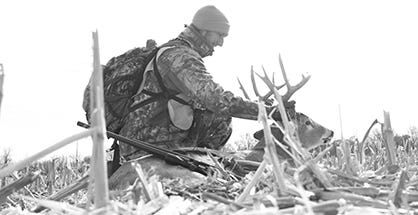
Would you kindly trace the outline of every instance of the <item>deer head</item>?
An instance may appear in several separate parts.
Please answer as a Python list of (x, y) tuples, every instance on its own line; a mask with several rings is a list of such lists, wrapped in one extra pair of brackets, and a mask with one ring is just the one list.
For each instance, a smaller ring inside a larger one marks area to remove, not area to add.
[[(303, 148), (310, 149), (314, 148), (314, 147), (328, 143), (333, 138), (333, 131), (330, 130), (314, 121), (306, 115), (302, 113), (296, 112), (295, 107), (286, 109), (287, 117), (295, 126), (300, 141)], [(289, 103), (292, 95), (301, 88), (309, 81), (311, 76), (302, 76), (302, 80), (297, 84), (293, 86), (289, 83), (280, 54), (279, 59), (280, 66), (285, 83), (285, 84), (277, 86), (274, 83), (274, 72), (272, 80), (269, 79), (264, 68), (263, 67), (264, 76), (260, 76), (259, 74), (254, 72), (253, 68), (251, 68), (251, 79), (254, 92), (259, 98), (259, 100), (266, 102), (273, 93), (273, 89), (280, 89), (286, 85), (287, 89), (286, 93), (282, 97), (283, 104)], [(247, 157), (247, 159), (259, 161), (263, 160), (264, 149), (265, 143), (262, 129), (254, 134), (254, 137), (259, 140), (259, 143), (253, 148), (251, 153)], [(271, 90), (265, 95), (262, 97), (257, 88), (254, 74), (256, 74)], [(281, 142), (283, 142), (283, 134), (281, 129), (272, 127), (272, 133), (275, 138)], [(239, 79), (240, 89), (244, 92), (244, 96), (248, 99), (250, 99)], [(278, 154), (282, 157), (287, 157), (285, 152), (278, 147)]]

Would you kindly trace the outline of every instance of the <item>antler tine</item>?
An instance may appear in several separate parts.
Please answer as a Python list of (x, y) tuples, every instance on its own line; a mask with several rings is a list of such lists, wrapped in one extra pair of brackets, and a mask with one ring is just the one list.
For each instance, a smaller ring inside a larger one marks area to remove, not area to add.
[(279, 56), (279, 61), (282, 74), (285, 81), (285, 83), (289, 89), (290, 85), (290, 84), (287, 77), (283, 64), (280, 53)]
[(285, 81), (286, 87), (287, 85), (288, 90), (284, 96), (282, 97), (284, 102), (287, 102), (295, 92), (305, 85), (309, 80), (311, 76), (309, 74), (306, 78), (303, 74), (302, 77), (302, 81), (295, 85), (296, 86), (291, 86), (286, 74), (281, 57), (280, 53), (279, 55), (279, 61), (283, 77)]
[(255, 80), (254, 73), (255, 73), (253, 69), (253, 66), (251, 66), (251, 80), (254, 92), (256, 95), (256, 96), (260, 98), (260, 95), (257, 88)]
[(251, 100), (243, 86), (239, 78), (237, 77), (238, 82), (240, 86), (240, 90), (241, 89), (243, 93), (245, 98), (249, 100)]
[(262, 67), (264, 74), (264, 76), (262, 76), (257, 73), (256, 73), (259, 78), (268, 86), (270, 90), (273, 90), (274, 86), (270, 79), (269, 79), (263, 66)]
[[(263, 97), (263, 101), (264, 101), (270, 97), (272, 94), (273, 96), (274, 91), (272, 90), (271, 90), (264, 96)], [(279, 86), (274, 87), (277, 89), (275, 90), (278, 90), (285, 86), (285, 84), (283, 84)]]
[(273, 81), (271, 81), (268, 77), (264, 67), (262, 66), (263, 71), (264, 73), (264, 77), (262, 77), (259, 75), (258, 75), (266, 84), (269, 87), (270, 91), (264, 96), (262, 98), (263, 101), (267, 100), (274, 92), (274, 90), (272, 89), (276, 88), (278, 90), (285, 86), (284, 84), (280, 86), (276, 86), (274, 82), (274, 72), (272, 77)]

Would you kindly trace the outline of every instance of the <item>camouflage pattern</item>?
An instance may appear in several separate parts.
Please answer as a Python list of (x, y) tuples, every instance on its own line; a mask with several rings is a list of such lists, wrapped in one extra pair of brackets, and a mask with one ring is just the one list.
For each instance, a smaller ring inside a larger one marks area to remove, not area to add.
[[(159, 56), (157, 64), (165, 86), (170, 90), (181, 94), (194, 111), (194, 121), (192, 127), (186, 131), (174, 126), (170, 119), (167, 106), (167, 100), (161, 100), (148, 104), (133, 111), (126, 118), (120, 134), (129, 138), (141, 140), (165, 148), (192, 147), (197, 146), (218, 149), (225, 144), (232, 132), (231, 123), (231, 117), (257, 120), (258, 108), (256, 103), (244, 100), (223, 89), (220, 85), (214, 82), (212, 77), (206, 70), (202, 58), (212, 54), (213, 48), (208, 44), (203, 36), (193, 26), (189, 26), (175, 39), (170, 41), (166, 44), (169, 48)], [(157, 79), (154, 75), (147, 75), (144, 89), (153, 92), (161, 92)], [(126, 144), (121, 144), (121, 155), (132, 159), (144, 153)], [(149, 97), (143, 93), (138, 93), (134, 98), (134, 105)]]

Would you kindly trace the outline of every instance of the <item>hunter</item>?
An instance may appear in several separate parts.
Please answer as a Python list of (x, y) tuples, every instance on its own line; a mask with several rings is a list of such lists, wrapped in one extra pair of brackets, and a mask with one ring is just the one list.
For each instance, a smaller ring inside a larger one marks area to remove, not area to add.
[[(186, 26), (183, 32), (176, 38), (162, 45), (157, 55), (156, 65), (148, 65), (148, 67), (157, 66), (160, 76), (152, 75), (146, 76), (142, 89), (154, 92), (162, 92), (161, 81), (167, 90), (174, 93), (178, 99), (158, 100), (140, 107), (129, 113), (121, 130), (120, 135), (133, 139), (141, 140), (164, 148), (173, 149), (181, 147), (204, 147), (214, 149), (218, 149), (224, 146), (232, 133), (231, 123), (232, 117), (257, 120), (258, 108), (257, 103), (244, 100), (223, 89), (220, 85), (216, 83), (206, 69), (202, 59), (213, 54), (215, 47), (223, 45), (224, 39), (228, 34), (230, 25), (224, 14), (214, 6), (206, 6), (199, 9), (194, 16), (191, 24)], [(127, 159), (131, 159), (145, 154), (137, 149), (126, 144), (121, 144), (121, 155)], [(138, 93), (134, 98), (134, 105), (146, 100), (149, 96), (143, 93)]]

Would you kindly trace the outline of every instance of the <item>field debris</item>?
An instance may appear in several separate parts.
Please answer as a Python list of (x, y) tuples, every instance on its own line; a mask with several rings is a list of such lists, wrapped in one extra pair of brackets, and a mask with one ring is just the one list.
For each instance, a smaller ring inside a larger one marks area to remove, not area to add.
[[(93, 199), (89, 198), (88, 181), (89, 159), (56, 158), (48, 161), (36, 162), (12, 175), (4, 178), (0, 192), (2, 196), (2, 214), (34, 214), (38, 213), (55, 214), (94, 214), (98, 213), (131, 214), (297, 214), (410, 214), (418, 213), (418, 179), (416, 175), (418, 168), (416, 160), (418, 131), (410, 136), (401, 136), (390, 134), (390, 119), (385, 119), (385, 125), (374, 120), (361, 142), (355, 138), (336, 140), (320, 149), (316, 147), (309, 152), (302, 148), (297, 148), (294, 155), (299, 161), (292, 164), (274, 157), (269, 148), (262, 163), (245, 160), (235, 157), (234, 165), (242, 165), (240, 170), (245, 169), (244, 173), (234, 174), (232, 169), (224, 165), (225, 155), (229, 152), (217, 153), (203, 149), (196, 149), (195, 154), (211, 154), (205, 157), (220, 171), (215, 171), (194, 181), (189, 180), (193, 175), (199, 174), (183, 168), (176, 177), (171, 178), (158, 176), (158, 169), (146, 168), (135, 162), (122, 165), (120, 169), (128, 168), (124, 175), (109, 179), (109, 202), (106, 207), (92, 208)], [(260, 119), (266, 125), (269, 118), (266, 112), (262, 112)], [(388, 156), (387, 144), (393, 144), (392, 151), (394, 156)], [(266, 147), (279, 147), (274, 143), (275, 139), (271, 137), (272, 143), (266, 143)], [(287, 136), (287, 141), (299, 141), (293, 136)], [(269, 126), (266, 126), (265, 134), (269, 139)], [(161, 160), (159, 168), (168, 166)], [(380, 125), (380, 129), (372, 130), (374, 125)], [(193, 149), (186, 149), (187, 153), (193, 153)], [(288, 122), (288, 129), (292, 129), (291, 122)], [(16, 176), (22, 178), (16, 181)]]

